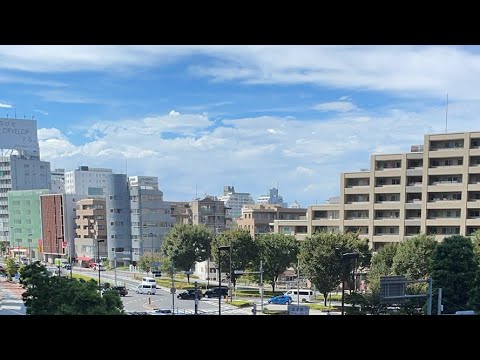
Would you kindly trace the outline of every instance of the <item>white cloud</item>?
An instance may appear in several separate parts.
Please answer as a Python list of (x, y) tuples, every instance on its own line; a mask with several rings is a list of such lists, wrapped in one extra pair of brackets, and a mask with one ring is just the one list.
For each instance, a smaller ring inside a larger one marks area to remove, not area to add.
[(81, 104), (86, 103), (101, 103), (98, 99), (91, 98), (87, 96), (83, 95), (79, 93), (61, 90), (45, 90), (35, 93), (39, 96), (44, 100), (49, 102), (70, 103), (77, 103)]
[(12, 105), (4, 103), (0, 103), (0, 108), (12, 108)]
[(335, 101), (337, 102), (333, 102), (321, 103), (314, 106), (313, 109), (321, 111), (327, 111), (346, 112), (356, 110), (357, 108), (355, 105), (350, 102), (346, 101)]
[(303, 166), (298, 166), (295, 170), (296, 175), (301, 176), (310, 176), (314, 174), (314, 170), (311, 169)]
[(47, 116), (48, 114), (48, 112), (41, 110), (34, 110), (32, 111), (37, 112), (43, 115)]
[(338, 101), (347, 101), (351, 100), (351, 97), (349, 96), (343, 96), (339, 98)]
[(172, 116), (176, 116), (180, 115), (180, 113), (174, 110), (170, 111), (169, 115)]

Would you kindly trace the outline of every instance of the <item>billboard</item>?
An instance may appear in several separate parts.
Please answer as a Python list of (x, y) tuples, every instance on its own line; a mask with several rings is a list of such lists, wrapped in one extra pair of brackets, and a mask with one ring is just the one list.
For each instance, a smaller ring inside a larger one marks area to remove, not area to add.
[(36, 120), (30, 120), (10, 119), (0, 118), (0, 149), (12, 149), (34, 151), (38, 150), (37, 125)]
[(158, 177), (142, 176), (133, 176), (129, 177), (130, 186), (147, 186), (158, 187)]

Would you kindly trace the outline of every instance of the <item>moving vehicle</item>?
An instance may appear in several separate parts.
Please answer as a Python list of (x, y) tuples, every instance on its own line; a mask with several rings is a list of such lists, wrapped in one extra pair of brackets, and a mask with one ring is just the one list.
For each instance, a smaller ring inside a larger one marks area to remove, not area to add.
[(204, 296), (206, 298), (211, 298), (226, 297), (228, 294), (228, 289), (227, 287), (223, 287), (219, 288), (218, 287), (210, 289), (209, 289), (205, 291)]
[[(178, 299), (185, 300), (195, 300), (195, 289), (188, 289), (178, 294), (177, 297)], [(203, 296), (203, 294), (201, 290), (199, 289), (197, 289), (198, 297), (198, 299), (201, 299)]]
[(103, 265), (98, 263), (94, 263), (92, 266), (94, 271), (105, 271), (105, 269)]
[(298, 289), (300, 290), (295, 289), (291, 289), (284, 293), (284, 295), (288, 295), (294, 300), (292, 301), (297, 301), (298, 295), (299, 293), (299, 300), (304, 303), (306, 302), (315, 301), (315, 298), (313, 290), (309, 289)]
[(169, 309), (155, 309), (148, 314), (152, 315), (173, 315), (172, 311)]
[(140, 284), (144, 284), (151, 285), (155, 287), (156, 287), (156, 280), (154, 278), (150, 277), (143, 277), (142, 279), (142, 283)]
[(141, 284), (139, 285), (138, 285), (135, 291), (136, 294), (145, 294), (152, 295), (156, 294), (156, 285), (148, 284)]
[(111, 290), (116, 291), (118, 292), (120, 296), (124, 296), (128, 295), (128, 291), (125, 286), (113, 286), (115, 287), (110, 287), (103, 290)]
[(270, 304), (284, 305), (288, 305), (292, 303), (293, 302), (292, 298), (288, 295), (278, 295), (280, 296), (275, 296), (270, 298), (267, 302)]

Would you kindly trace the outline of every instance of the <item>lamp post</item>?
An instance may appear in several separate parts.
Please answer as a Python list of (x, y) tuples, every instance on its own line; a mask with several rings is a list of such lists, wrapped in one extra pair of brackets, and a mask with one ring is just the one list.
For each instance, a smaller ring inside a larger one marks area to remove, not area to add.
[(345, 283), (345, 260), (356, 259), (360, 258), (359, 257), (359, 253), (357, 252), (352, 252), (348, 253), (343, 253), (342, 256), (342, 300), (341, 315), (344, 315), (344, 301), (345, 293), (344, 289)]
[(29, 260), (29, 264), (31, 264), (31, 245), (32, 241), (31, 236), (33, 236), (33, 234), (28, 234), (28, 248)]
[(100, 289), (101, 279), (101, 275), (100, 266), (98, 266), (100, 261), (99, 249), (99, 245), (101, 242), (105, 242), (105, 240), (103, 239), (97, 239), (97, 254), (98, 260), (97, 264), (98, 278), (98, 285)]
[(20, 248), (20, 244), (22, 240), (20, 239), (15, 240), (18, 242), (17, 250), (18, 252), (18, 258), (19, 264), (21, 263)]
[(218, 261), (219, 279), (219, 290), (218, 288), (219, 296), (219, 315), (221, 315), (221, 264), (220, 257), (222, 249), (223, 250), (230, 250), (231, 246), (227, 245), (223, 245), (225, 246), (218, 246)]

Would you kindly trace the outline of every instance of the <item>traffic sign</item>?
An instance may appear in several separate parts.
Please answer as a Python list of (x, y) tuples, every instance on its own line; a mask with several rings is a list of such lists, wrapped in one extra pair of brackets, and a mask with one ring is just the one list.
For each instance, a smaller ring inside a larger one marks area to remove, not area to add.
[(176, 288), (172, 287), (170, 290), (171, 295), (172, 294), (175, 294), (176, 292)]
[(154, 262), (151, 262), (151, 266), (154, 267), (159, 267), (160, 266), (160, 262), (156, 261), (152, 261)]
[(288, 305), (288, 314), (291, 315), (309, 315), (309, 307), (304, 305)]
[(234, 273), (236, 275), (240, 275), (244, 274), (244, 270), (235, 270)]

